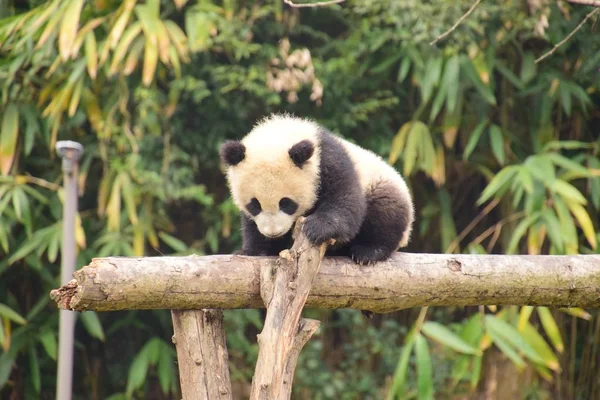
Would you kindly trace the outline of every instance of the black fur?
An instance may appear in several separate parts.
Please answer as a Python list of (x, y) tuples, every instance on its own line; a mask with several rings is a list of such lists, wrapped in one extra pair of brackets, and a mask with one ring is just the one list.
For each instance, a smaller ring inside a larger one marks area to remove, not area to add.
[(279, 205), (280, 210), (285, 213), (289, 215), (293, 215), (297, 210), (298, 208), (298, 204), (290, 198), (285, 197), (280, 200)]
[(256, 198), (252, 198), (250, 202), (246, 205), (246, 208), (251, 215), (256, 216), (262, 211), (262, 208), (260, 203)]
[(314, 152), (314, 145), (308, 140), (304, 140), (297, 143), (290, 148), (288, 152), (289, 156), (297, 167), (301, 168), (312, 156)]
[(235, 166), (245, 158), (245, 147), (240, 141), (229, 140), (224, 143), (221, 147), (220, 152), (220, 156), (222, 161), (229, 166)]
[[(305, 214), (306, 218), (304, 232), (313, 243), (319, 244), (330, 239), (336, 239), (336, 245), (329, 248), (327, 255), (348, 256), (361, 264), (368, 264), (387, 259), (395, 250), (408, 224), (409, 206), (394, 185), (385, 181), (376, 186), (366, 198), (360, 186), (357, 174), (349, 156), (339, 142), (329, 132), (322, 130), (319, 145), (321, 150), (320, 173), (320, 182), (316, 205)], [(278, 255), (280, 251), (291, 247), (292, 243), (291, 231), (281, 238), (269, 239), (261, 234), (252, 220), (243, 214), (242, 218), (244, 247), (241, 254), (252, 255)], [(299, 154), (305, 150), (293, 153)]]
[(367, 212), (359, 232), (350, 245), (350, 254), (354, 260), (361, 264), (371, 263), (387, 259), (395, 252), (404, 232), (408, 227), (410, 211), (406, 200), (402, 198), (398, 189), (392, 184), (388, 182), (380, 182), (367, 197)]
[(319, 244), (334, 238), (339, 245), (350, 242), (358, 233), (366, 212), (366, 202), (359, 184), (358, 177), (351, 160), (341, 144), (328, 132), (322, 131), (320, 135), (320, 148), (321, 152), (320, 171), (320, 183), (316, 205), (308, 212), (304, 227), (304, 231), (308, 239), (315, 244)]

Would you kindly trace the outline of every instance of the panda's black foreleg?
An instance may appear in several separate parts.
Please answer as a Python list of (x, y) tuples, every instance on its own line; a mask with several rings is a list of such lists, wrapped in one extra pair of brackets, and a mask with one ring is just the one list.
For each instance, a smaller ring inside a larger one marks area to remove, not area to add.
[(236, 254), (254, 256), (277, 256), (282, 250), (290, 247), (291, 243), (291, 232), (279, 238), (273, 239), (269, 239), (260, 233), (254, 221), (242, 213), (241, 221), (242, 225), (242, 231), (243, 245), (242, 249), (236, 252)]
[(318, 244), (334, 238), (338, 244), (349, 243), (358, 233), (364, 217), (366, 208), (366, 202), (353, 164), (341, 144), (330, 135), (324, 133), (321, 138), (320, 182), (318, 196), (318, 201), (314, 209), (309, 212), (304, 225), (304, 231), (307, 237), (312, 242)]
[(367, 207), (365, 219), (358, 234), (350, 244), (350, 256), (357, 262), (361, 264), (369, 264), (388, 259), (397, 249), (404, 233), (408, 227), (410, 216), (410, 205), (407, 199), (403, 198), (398, 189), (394, 185), (383, 182), (374, 188), (367, 198)]

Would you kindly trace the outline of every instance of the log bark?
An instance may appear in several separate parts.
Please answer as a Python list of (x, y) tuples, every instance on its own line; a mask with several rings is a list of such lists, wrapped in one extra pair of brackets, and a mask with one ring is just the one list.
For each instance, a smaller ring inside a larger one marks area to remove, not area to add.
[[(419, 306), (516, 305), (562, 307), (600, 307), (600, 255), (546, 256), (530, 256), (396, 253), (390, 260), (371, 266), (360, 266), (345, 257), (324, 257), (305, 306), (317, 308), (349, 308), (385, 312)], [(75, 279), (58, 289), (52, 291), (51, 295), (61, 308), (79, 311), (88, 310), (104, 311), (134, 309), (263, 308), (264, 304), (260, 296), (260, 268), (274, 267), (278, 257), (257, 257), (222, 255), (213, 256), (157, 257), (134, 258), (122, 257), (97, 258), (74, 274)]]
[(267, 308), (265, 323), (262, 331), (258, 336), (259, 353), (254, 373), (250, 400), (266, 400), (289, 399), (291, 395), (291, 387), (298, 356), (302, 348), (319, 326), (319, 321), (299, 318), (323, 258), (327, 245), (313, 246), (302, 232), (303, 219), (296, 224), (294, 232), (295, 241), (291, 249), (282, 251), (274, 269), (269, 266), (264, 267), (261, 272), (260, 288), (261, 296)]
[(223, 327), (223, 310), (210, 310), (171, 310), (174, 330), (173, 342), (176, 346), (182, 396), (183, 400), (208, 399), (233, 400), (232, 393), (225, 333)]

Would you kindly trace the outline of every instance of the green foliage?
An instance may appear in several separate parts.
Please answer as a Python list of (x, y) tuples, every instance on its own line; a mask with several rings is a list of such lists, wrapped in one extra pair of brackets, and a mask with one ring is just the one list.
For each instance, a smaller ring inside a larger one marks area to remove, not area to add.
[[(448, 37), (432, 47), (428, 43), (452, 25), (472, 3), (468, 1), (415, 2), (350, 0), (338, 5), (315, 9), (291, 9), (279, 1), (265, 2), (162, 0), (0, 1), (0, 347), (0, 395), (33, 398), (52, 395), (55, 383), (58, 315), (47, 294), (58, 285), (62, 224), (61, 168), (53, 149), (57, 139), (76, 139), (86, 146), (80, 169), (80, 203), (76, 226), (79, 267), (98, 256), (229, 253), (240, 245), (238, 213), (228, 195), (218, 158), (218, 146), (224, 139), (241, 137), (258, 119), (273, 111), (287, 111), (314, 118), (334, 131), (378, 153), (406, 175), (417, 204), (417, 227), (408, 251), (443, 252), (557, 254), (598, 253), (600, 209), (600, 145), (598, 126), (600, 39), (586, 26), (542, 64), (533, 62), (577, 25), (588, 10), (575, 4), (537, 8), (513, 2), (484, 2)], [(410, 310), (366, 322), (357, 311), (313, 311), (323, 322), (322, 332), (309, 342), (299, 358), (294, 390), (298, 398), (444, 398), (476, 392), (485, 376), (486, 355), (499, 350), (520, 368), (532, 368), (538, 374), (528, 391), (561, 390), (564, 398), (595, 398), (600, 389), (594, 379), (575, 379), (575, 372), (585, 377), (597, 356), (598, 323), (592, 336), (596, 342), (584, 341), (593, 312), (566, 308), (557, 313), (542, 307), (467, 309), (423, 310), (415, 322)], [(101, 314), (86, 312), (78, 318), (75, 398), (145, 398), (151, 392), (168, 399), (179, 394), (170, 316), (167, 311), (133, 312)], [(257, 350), (255, 338), (263, 323), (258, 309), (225, 312), (232, 379), (243, 388), (251, 382)]]

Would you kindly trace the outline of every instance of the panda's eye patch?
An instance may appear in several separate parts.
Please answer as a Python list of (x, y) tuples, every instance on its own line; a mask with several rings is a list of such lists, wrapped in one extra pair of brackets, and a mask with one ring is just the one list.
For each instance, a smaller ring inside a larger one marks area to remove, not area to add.
[(279, 205), (280, 210), (285, 213), (291, 215), (295, 213), (298, 208), (298, 204), (292, 200), (286, 197), (285, 197), (280, 200)]
[(252, 199), (246, 206), (247, 210), (249, 211), (251, 215), (255, 216), (259, 214), (262, 210), (260, 203), (256, 198), (252, 198)]

